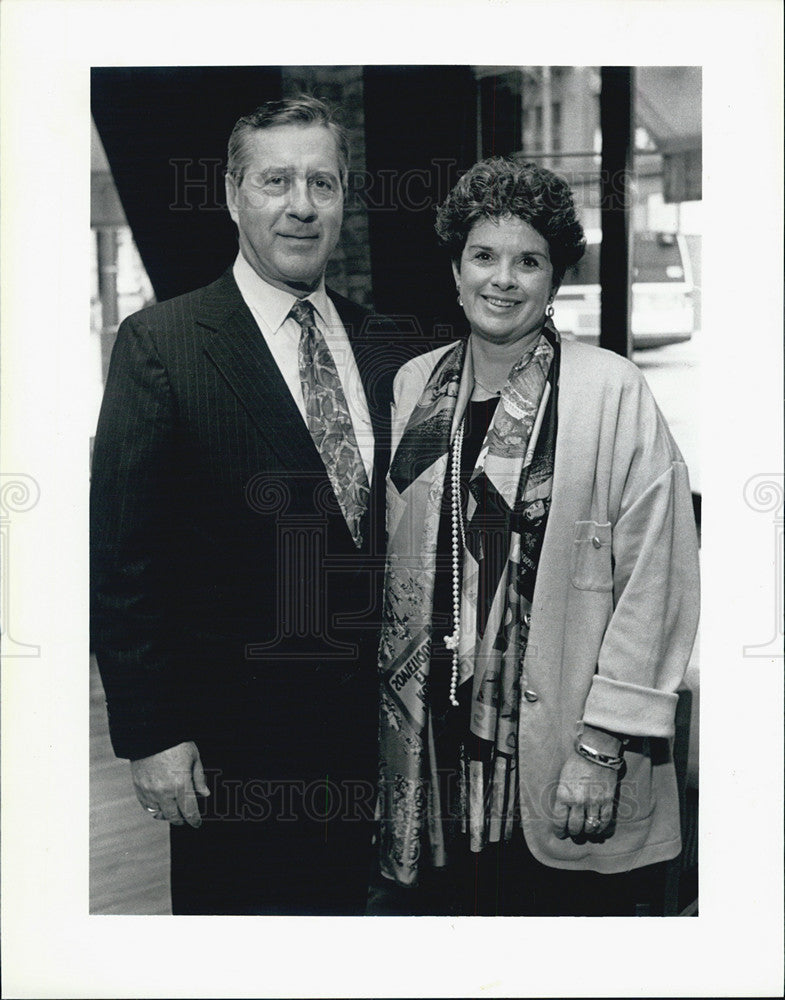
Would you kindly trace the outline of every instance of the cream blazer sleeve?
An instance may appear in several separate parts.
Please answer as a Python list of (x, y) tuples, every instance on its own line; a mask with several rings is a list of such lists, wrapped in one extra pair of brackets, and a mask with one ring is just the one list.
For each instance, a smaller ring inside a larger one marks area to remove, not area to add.
[(612, 520), (612, 560), (613, 612), (600, 648), (596, 671), (586, 701), (583, 723), (633, 736), (673, 736), (676, 690), (683, 677), (697, 628), (699, 598), (698, 543), (687, 469), (664, 420), (643, 378), (637, 375), (629, 380), (620, 400), (615, 445), (608, 470), (609, 492), (609, 516)]

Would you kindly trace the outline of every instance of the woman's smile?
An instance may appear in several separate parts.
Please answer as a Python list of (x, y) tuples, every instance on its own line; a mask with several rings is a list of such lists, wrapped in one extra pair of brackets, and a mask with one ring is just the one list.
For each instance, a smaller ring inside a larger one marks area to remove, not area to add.
[(520, 303), (520, 300), (514, 299), (504, 299), (489, 295), (483, 295), (482, 298), (492, 307), (506, 310), (512, 308)]

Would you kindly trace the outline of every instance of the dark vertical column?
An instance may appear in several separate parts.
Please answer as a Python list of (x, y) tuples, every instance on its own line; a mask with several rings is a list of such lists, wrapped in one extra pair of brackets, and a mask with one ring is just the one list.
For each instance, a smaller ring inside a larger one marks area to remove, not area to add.
[(601, 313), (600, 346), (629, 357), (632, 349), (631, 322), (631, 288), (630, 229), (632, 217), (633, 95), (633, 69), (629, 67), (601, 67), (600, 119), (602, 142), (601, 177), (601, 217), (602, 239), (600, 259)]
[(364, 70), (366, 173), (361, 194), (367, 206), (375, 309), (402, 319), (403, 328), (419, 327), (424, 340), (456, 337), (464, 332), (465, 318), (457, 305), (449, 258), (440, 250), (434, 230), (436, 204), (443, 200), (461, 172), (473, 164), (476, 153), (476, 90), (471, 70), (465, 66), (368, 66)]
[(480, 115), (482, 152), (481, 156), (506, 155), (519, 151), (522, 147), (523, 121), (522, 123), (523, 108), (522, 99), (523, 77), (520, 71), (512, 71), (484, 77), (479, 83)]

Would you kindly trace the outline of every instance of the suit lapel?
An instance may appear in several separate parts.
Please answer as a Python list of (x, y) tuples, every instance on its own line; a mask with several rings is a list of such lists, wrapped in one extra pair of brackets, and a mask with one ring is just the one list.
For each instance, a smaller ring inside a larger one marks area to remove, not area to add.
[(324, 466), (305, 423), (250, 311), (241, 296), (230, 271), (206, 290), (198, 321), (208, 332), (205, 343), (205, 350), (245, 408), (253, 421), (286, 466), (305, 472), (320, 472), (326, 476)]

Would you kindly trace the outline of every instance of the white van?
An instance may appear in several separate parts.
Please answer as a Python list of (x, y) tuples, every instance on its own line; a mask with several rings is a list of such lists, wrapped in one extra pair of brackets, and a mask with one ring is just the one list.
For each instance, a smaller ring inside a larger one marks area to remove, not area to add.
[[(685, 341), (691, 338), (694, 327), (693, 279), (687, 243), (683, 235), (663, 232), (641, 231), (633, 235), (632, 331), (634, 349), (646, 349)], [(598, 344), (600, 331), (600, 295), (599, 276), (600, 232), (588, 230), (586, 252), (577, 265), (568, 269), (554, 304), (555, 310), (554, 321), (558, 330), (566, 337)]]

